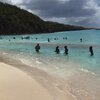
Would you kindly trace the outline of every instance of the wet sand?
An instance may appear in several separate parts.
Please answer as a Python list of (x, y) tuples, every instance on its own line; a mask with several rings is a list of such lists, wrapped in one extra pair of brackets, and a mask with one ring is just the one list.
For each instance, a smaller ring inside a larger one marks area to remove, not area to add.
[[(67, 100), (65, 99), (70, 100), (75, 100), (73, 96), (69, 93), (68, 93), (66, 89), (66, 92), (64, 92), (59, 88), (60, 87), (55, 85), (57, 84), (54, 84), (56, 80), (54, 79), (46, 73), (40, 70), (36, 69), (29, 67), (31, 68), (25, 68), (29, 66), (24, 66), (24, 65), (17, 62), (13, 62), (13, 64), (12, 65), (10, 61), (9, 63), (11, 64), (9, 66), (8, 61), (5, 60), (5, 62), (7, 62), (7, 64), (1, 62), (0, 65), (0, 100)], [(13, 66), (14, 65), (16, 66)], [(48, 80), (45, 80), (46, 79)]]
[[(56, 61), (52, 62), (52, 66), (56, 64), (59, 68), (59, 66), (67, 67), (67, 69), (65, 72), (63, 69), (63, 74), (53, 74), (48, 71), (43, 70), (37, 66), (42, 66), (40, 67), (46, 66), (50, 67), (51, 66), (51, 62), (50, 64), (41, 64), (39, 65), (35, 63), (35, 60), (33, 60), (33, 66), (30, 66), (28, 63), (27, 65), (23, 62), (17, 59), (17, 60), (11, 57), (12, 56), (8, 56), (5, 54), (1, 54), (0, 57), (0, 61), (4, 63), (0, 63), (0, 100), (100, 100), (100, 90), (99, 83), (100, 85), (99, 76), (97, 78), (97, 74), (87, 70), (81, 69), (80, 68), (80, 65), (75, 62), (67, 62), (63, 64), (59, 65), (61, 61), (57, 60), (59, 61), (58, 66)], [(74, 69), (75, 65), (77, 67), (79, 67), (78, 69)], [(48, 59), (47, 62), (49, 62)], [(43, 57), (42, 59), (44, 59)], [(71, 71), (70, 69), (71, 67)], [(64, 77), (63, 75), (64, 73)]]

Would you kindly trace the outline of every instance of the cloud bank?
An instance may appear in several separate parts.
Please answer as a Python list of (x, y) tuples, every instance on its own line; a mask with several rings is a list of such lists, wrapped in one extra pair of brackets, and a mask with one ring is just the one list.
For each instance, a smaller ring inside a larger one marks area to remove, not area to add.
[(100, 13), (100, 0), (0, 0), (0, 1), (5, 2), (16, 5), (29, 11), (31, 11), (31, 12), (36, 14), (45, 20), (48, 20), (55, 21), (67, 24), (81, 25), (91, 27), (100, 27), (100, 22), (99, 24), (100, 18), (99, 19)]

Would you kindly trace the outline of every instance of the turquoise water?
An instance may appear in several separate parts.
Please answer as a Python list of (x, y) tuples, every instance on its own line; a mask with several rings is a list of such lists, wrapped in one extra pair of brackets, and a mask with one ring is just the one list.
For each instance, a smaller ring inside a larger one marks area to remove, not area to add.
[[(74, 93), (71, 89), (71, 91), (77, 98), (77, 100), (100, 100), (100, 86), (99, 88), (100, 80), (100, 31), (98, 30), (84, 30), (82, 31), (75, 31), (59, 32), (47, 34), (28, 35), (10, 36), (1, 36), (0, 43), (0, 49), (3, 54), (10, 57), (11, 58), (17, 59), (26, 64), (32, 67), (34, 67), (34, 66), (49, 73), (53, 75), (57, 75), (61, 77), (66, 80), (69, 80), (69, 76), (70, 77), (70, 81), (68, 81), (69, 85), (74, 90), (75, 88), (79, 89), (82, 88), (86, 93), (87, 89), (90, 94), (88, 94), (92, 99), (89, 98), (84, 96), (81, 99), (81, 95), (79, 96), (75, 90)], [(34, 49), (34, 48), (37, 43), (40, 43), (41, 49), (39, 54), (36, 53)], [(94, 54), (95, 55), (91, 57), (88, 49), (91, 45), (93, 46)], [(64, 49), (63, 49), (65, 45), (67, 45), (69, 50), (69, 54), (68, 55), (64, 55)], [(54, 50), (57, 45), (61, 46), (60, 47), (60, 54), (55, 54)], [(22, 41), (22, 37), (25, 38), (25, 37), (29, 37), (29, 39), (23, 39)], [(50, 38), (50, 42), (48, 44), (48, 38)], [(84, 39), (82, 40), (84, 41), (80, 42), (80, 38)], [(77, 82), (73, 80), (73, 76), (75, 80), (79, 80)], [(62, 39), (65, 37), (67, 37), (67, 39)], [(54, 40), (54, 38), (59, 38), (56, 40)], [(91, 91), (95, 91), (93, 93), (89, 92)], [(77, 83), (79, 87), (76, 86)], [(12, 38), (15, 37), (15, 39)], [(86, 84), (86, 86), (83, 85)], [(93, 95), (93, 99), (92, 97)]]
[[(67, 59), (81, 63), (84, 63), (84, 67), (85, 67), (90, 70), (97, 71), (100, 69), (100, 60), (99, 62), (100, 56), (100, 31), (98, 30), (84, 30), (82, 31), (74, 31), (60, 32), (48, 34), (44, 34), (30, 35), (8, 36), (1, 36), (2, 39), (0, 39), (1, 43), (0, 48), (6, 50), (12, 51), (13, 52), (20, 53), (22, 52), (29, 55), (29, 54), (33, 56), (37, 56), (36, 51), (35, 53), (34, 47), (36, 43), (42, 43), (41, 46), (41, 53), (38, 55), (44, 56), (44, 55), (49, 57), (53, 56), (52, 57), (56, 56), (55, 52), (54, 52), (56, 45), (60, 45), (61, 53), (59, 56), (60, 58), (64, 59), (68, 60)], [(69, 54), (66, 58), (63, 53), (63, 46), (69, 44)], [(92, 57), (89, 56), (88, 48), (91, 44), (94, 48), (94, 54), (96, 54)], [(27, 37), (28, 36), (31, 38), (27, 39), (23, 39), (22, 41), (21, 37)], [(47, 39), (49, 38), (51, 39), (49, 45), (47, 45), (48, 43)], [(82, 43), (80, 42), (80, 38), (82, 38), (83, 39)], [(67, 37), (67, 41), (66, 39), (63, 39), (63, 37)], [(58, 40), (54, 40), (54, 38), (58, 38)], [(14, 36), (17, 39), (13, 39)], [(37, 40), (35, 39), (38, 38)], [(10, 39), (10, 43), (9, 41)], [(84, 46), (85, 44), (85, 48)], [(70, 46), (71, 45), (73, 46)]]
[[(16, 41), (21, 41), (21, 37), (23, 36), (24, 37), (30, 36), (30, 39), (26, 40), (22, 40), (24, 41), (36, 43), (36, 42), (40, 42), (42, 43), (47, 42), (47, 38), (50, 38), (51, 40), (51, 42), (58, 43), (67, 43), (76, 44), (80, 44), (80, 38), (84, 39), (83, 40), (82, 44), (89, 44), (96, 45), (98, 44), (99, 46), (100, 42), (100, 34), (99, 36), (100, 32), (99, 30), (85, 30), (81, 31), (73, 31), (61, 32), (57, 32), (48, 34), (44, 34), (30, 35), (23, 35), (25, 36), (21, 35), (17, 36), (18, 35), (14, 36), (2, 36), (0, 37), (5, 39), (0, 39), (1, 43), (2, 41), (2, 40), (6, 42), (8, 42), (9, 39), (12, 39), (10, 40), (15, 42)], [(66, 39), (64, 40), (63, 41), (63, 37), (67, 37), (67, 41)], [(58, 38), (58, 40), (54, 40), (54, 38)], [(13, 37), (17, 37), (16, 38), (14, 41)], [(37, 40), (34, 38), (38, 38)]]

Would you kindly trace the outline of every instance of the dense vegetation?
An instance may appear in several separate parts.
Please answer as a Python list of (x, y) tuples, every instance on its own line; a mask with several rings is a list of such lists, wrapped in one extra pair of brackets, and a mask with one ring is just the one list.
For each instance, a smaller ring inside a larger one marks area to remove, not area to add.
[(39, 33), (52, 32), (61, 31), (72, 30), (85, 29), (85, 28), (77, 26), (73, 26), (61, 24), (54, 22), (47, 22), (42, 20), (42, 19), (35, 15), (25, 10), (19, 8), (15, 6), (4, 3), (1, 3), (0, 1), (0, 34), (6, 35), (9, 34), (28, 34)]

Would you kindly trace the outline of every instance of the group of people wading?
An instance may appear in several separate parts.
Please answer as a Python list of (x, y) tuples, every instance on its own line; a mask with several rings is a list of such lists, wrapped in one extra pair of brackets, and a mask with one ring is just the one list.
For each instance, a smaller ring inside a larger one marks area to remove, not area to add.
[[(68, 55), (68, 50), (67, 46), (64, 46), (64, 54)], [(55, 51), (58, 55), (60, 52), (59, 46), (57, 46), (55, 50)]]
[[(40, 48), (41, 48), (39, 44), (38, 43), (35, 47), (35, 50), (38, 54), (40, 52)], [(90, 56), (93, 56), (94, 55), (93, 51), (93, 47), (91, 45), (89, 48)], [(68, 50), (67, 46), (64, 46), (64, 54), (68, 55)], [(55, 53), (58, 54), (60, 53), (60, 50), (58, 45), (55, 49)]]

